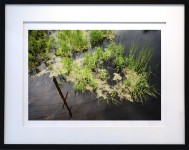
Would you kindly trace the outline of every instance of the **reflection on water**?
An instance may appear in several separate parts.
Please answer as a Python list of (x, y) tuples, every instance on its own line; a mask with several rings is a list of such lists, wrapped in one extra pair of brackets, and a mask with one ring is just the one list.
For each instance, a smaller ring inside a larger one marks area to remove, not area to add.
[[(71, 109), (72, 115), (71, 119), (69, 113), (66, 108), (62, 109), (63, 102), (53, 81), (48, 74), (46, 74), (36, 78), (29, 77), (29, 119), (32, 120), (161, 120), (161, 100), (160, 96), (156, 99), (150, 99), (146, 104), (142, 105), (136, 102), (132, 103), (128, 101), (123, 101), (121, 105), (116, 105), (108, 104), (104, 101), (97, 100), (95, 94), (87, 92), (84, 94), (78, 94), (77, 96), (72, 87), (72, 83), (65, 83), (60, 86), (60, 88), (64, 96), (68, 91), (68, 95), (66, 100), (67, 104)], [(157, 31), (129, 30), (122, 30), (120, 31), (115, 31), (116, 35), (115, 42), (118, 43), (122, 43), (124, 46), (124, 51), (125, 55), (128, 51), (128, 48), (131, 42), (137, 42), (140, 49), (144, 46), (148, 46), (152, 48), (153, 52), (153, 56), (150, 62), (151, 70), (157, 76), (152, 76), (150, 82), (156, 85), (160, 91), (161, 85), (161, 31)], [(111, 42), (105, 39), (101, 46), (104, 48)], [(76, 59), (82, 57), (82, 53), (72, 56)], [(113, 71), (111, 71), (111, 68), (106, 68), (109, 70), (110, 76)], [(110, 81), (108, 81), (109, 84), (114, 84)], [(88, 51), (92, 52), (93, 48)]]

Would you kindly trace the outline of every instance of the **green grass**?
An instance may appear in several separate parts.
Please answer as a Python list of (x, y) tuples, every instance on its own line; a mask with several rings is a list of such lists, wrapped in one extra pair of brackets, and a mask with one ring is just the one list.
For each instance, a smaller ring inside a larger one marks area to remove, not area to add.
[(118, 56), (123, 55), (123, 51), (124, 49), (122, 44), (110, 43), (112, 44), (108, 45), (107, 50), (110, 50), (112, 53), (113, 58), (114, 57)]
[(60, 41), (60, 43), (59, 47), (56, 51), (56, 55), (58, 56), (65, 57), (69, 57), (71, 53), (71, 51), (68, 45), (65, 41)]
[(65, 67), (66, 73), (70, 74), (69, 73), (71, 72), (72, 68), (72, 59), (68, 57), (64, 57), (62, 60), (62, 61), (64, 65), (64, 69)]
[(113, 31), (111, 30), (103, 30), (103, 36), (108, 39), (111, 40), (113, 40), (115, 37), (115, 35)]
[(91, 45), (94, 46), (95, 46), (101, 43), (105, 38), (111, 40), (115, 39), (114, 38), (114, 32), (111, 30), (91, 30), (89, 34), (90, 38)]
[(114, 62), (115, 68), (117, 72), (121, 71), (125, 66), (125, 61), (123, 55), (120, 55), (116, 56), (113, 62)]
[(46, 44), (46, 48), (47, 52), (51, 52), (52, 50), (52, 45), (55, 41), (55, 37), (53, 36), (49, 36), (51, 37), (47, 40)]
[(103, 51), (101, 47), (96, 47), (93, 53), (93, 57), (94, 57), (99, 60), (102, 61), (103, 59)]
[[(60, 30), (62, 31), (58, 31), (57, 35), (56, 44), (56, 49), (58, 49), (58, 51), (56, 54), (59, 56), (64, 56), (65, 50), (63, 50), (68, 48), (71, 53), (77, 52), (81, 52), (85, 50), (90, 48), (90, 45), (95, 46), (101, 43), (105, 38), (108, 39), (112, 40), (114, 37), (114, 32), (110, 30), (93, 30), (89, 31), (79, 30)], [(67, 52), (66, 50), (66, 54), (67, 56)]]
[(85, 66), (84, 68), (77, 68), (79, 69), (75, 71), (79, 74), (76, 74), (74, 81), (73, 87), (75, 91), (83, 93), (87, 90), (87, 87), (92, 87), (90, 88), (95, 89), (97, 85), (96, 85), (93, 73), (92, 72), (89, 68)]
[(156, 94), (158, 94), (157, 89), (156, 91), (155, 87), (149, 85), (149, 80), (150, 74), (145, 72), (144, 72), (141, 74), (140, 74), (133, 70), (125, 69), (125, 71), (126, 79), (123, 81), (124, 87), (125, 88), (127, 89), (130, 96), (133, 101), (144, 102), (147, 98), (149, 96), (156, 97)]
[(117, 91), (113, 89), (110, 91), (109, 92), (109, 98), (107, 100), (108, 104), (109, 102), (109, 101), (114, 104), (118, 104), (119, 103), (118, 100), (116, 100)]
[(50, 46), (52, 42), (53, 39), (52, 38), (48, 39), (47, 36), (47, 30), (29, 30), (28, 37), (28, 62), (29, 70), (30, 70), (38, 66), (43, 61), (47, 61), (51, 58), (49, 54), (49, 53), (51, 50)]
[(94, 46), (102, 42), (104, 38), (103, 33), (103, 31), (99, 30), (94, 30), (90, 31), (90, 41), (92, 46)]
[(82, 51), (89, 48), (87, 38), (82, 31), (78, 30), (77, 30), (71, 34), (73, 35), (71, 36), (70, 37), (70, 44), (72, 51)]
[(76, 81), (75, 81), (73, 85), (73, 89), (77, 92), (79, 92), (84, 93), (86, 89), (86, 85), (84, 81), (82, 80), (78, 80)]
[(152, 50), (146, 47), (139, 49), (137, 44), (135, 43), (131, 43), (128, 53), (125, 57), (125, 59), (124, 66), (123, 63), (123, 59), (121, 58), (119, 63), (117, 64), (121, 64), (120, 66), (123, 65), (122, 67), (122, 72), (124, 73), (125, 77), (125, 79), (122, 84), (125, 86), (121, 87), (127, 89), (123, 92), (128, 93), (124, 95), (126, 99), (130, 99), (132, 101), (137, 101), (142, 102), (147, 99), (148, 96), (156, 97), (156, 96), (158, 93), (155, 87), (154, 86), (150, 86), (149, 81), (149, 77), (151, 76), (151, 72), (148, 68), (149, 66), (149, 62), (152, 56)]
[(58, 53), (55, 53), (59, 56), (67, 56), (71, 54), (72, 53), (82, 51), (89, 48), (87, 37), (85, 31), (79, 30), (60, 30), (62, 31), (58, 31), (57, 36), (58, 37), (56, 41), (56, 48), (58, 49)]
[(95, 69), (96, 67), (97, 58), (95, 57), (91, 54), (87, 52), (85, 53), (84, 54), (84, 58), (83, 65), (89, 68), (90, 69)]
[(144, 47), (140, 50), (138, 49), (138, 45), (136, 43), (132, 43), (130, 47), (129, 48), (129, 53), (126, 57), (125, 59), (126, 67), (130, 69), (133, 69), (139, 73), (141, 73), (147, 71), (148, 68), (147, 68), (149, 64), (149, 62), (152, 56), (152, 50), (148, 49), (150, 48)]
[(124, 49), (122, 45), (120, 44), (112, 43), (110, 44), (109, 44), (105, 50), (104, 54), (103, 55), (103, 59), (106, 61), (113, 59), (119, 56), (122, 56), (123, 55), (123, 51)]

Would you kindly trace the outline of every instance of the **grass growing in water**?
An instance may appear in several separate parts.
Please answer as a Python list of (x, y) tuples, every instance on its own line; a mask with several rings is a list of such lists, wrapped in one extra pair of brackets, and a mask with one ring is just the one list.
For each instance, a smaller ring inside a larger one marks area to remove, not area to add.
[(60, 41), (59, 43), (59, 47), (56, 51), (56, 55), (58, 56), (65, 57), (69, 57), (71, 53), (71, 51), (66, 41)]
[(64, 66), (64, 67), (66, 71), (67, 72), (64, 72), (69, 74), (71, 72), (72, 68), (72, 59), (67, 57), (66, 57), (62, 59)]
[(125, 66), (125, 61), (122, 55), (119, 55), (115, 57), (114, 62), (115, 68), (118, 73), (122, 68), (126, 67)]
[(103, 59), (103, 52), (102, 48), (98, 47), (96, 47), (93, 53), (93, 57), (94, 57), (99, 60), (102, 61)]
[[(134, 101), (143, 102), (149, 96), (156, 97), (157, 92), (155, 88), (149, 84), (150, 71), (146, 67), (137, 65), (140, 61), (147, 66), (150, 59), (149, 54), (150, 49), (143, 49), (139, 52), (128, 51), (130, 52), (128, 56), (123, 56), (123, 46), (120, 44), (111, 43), (113, 44), (108, 45), (104, 52), (100, 47), (96, 47), (93, 53), (91, 54), (87, 52), (84, 56), (81, 67), (77, 69), (78, 71), (74, 73), (75, 77), (74, 82), (73, 80), (74, 86), (74, 90), (83, 93), (87, 90), (91, 91), (96, 93), (98, 98), (106, 100), (107, 102), (118, 103), (114, 96), (118, 95), (118, 98), (128, 100), (133, 102)], [(115, 72), (113, 80), (117, 81), (115, 85), (111, 85), (107, 84), (108, 74), (107, 70), (100, 68), (96, 65), (99, 60), (103, 62), (108, 60), (114, 64), (116, 71), (120, 71), (125, 76), (121, 76), (121, 75)], [(133, 45), (128, 49), (133, 51)], [(131, 62), (127, 61), (127, 59), (132, 60)], [(96, 71), (92, 70), (97, 67)]]
[(123, 51), (124, 49), (122, 45), (120, 44), (112, 43), (110, 44), (109, 44), (105, 50), (104, 54), (103, 55), (103, 59), (106, 61), (113, 59), (118, 56), (122, 56), (123, 55)]
[(108, 39), (109, 40), (113, 40), (115, 37), (115, 35), (113, 31), (111, 30), (103, 30), (104, 37)]
[(51, 57), (49, 53), (50, 53), (51, 49), (51, 45), (54, 40), (53, 37), (49, 38), (48, 39), (48, 35), (47, 37), (48, 31), (46, 30), (29, 30), (28, 37), (28, 60), (29, 71), (34, 68), (41, 64), (42, 61), (47, 61), (52, 58)]
[(129, 48), (129, 53), (126, 57), (125, 59), (126, 67), (130, 69), (132, 69), (138, 72), (138, 73), (142, 73), (148, 70), (147, 69), (147, 68), (150, 60), (152, 56), (152, 51), (147, 48), (148, 47), (143, 47), (139, 52), (138, 47), (138, 45), (136, 43), (132, 43), (130, 47)]
[(71, 37), (70, 38), (70, 44), (73, 51), (82, 51), (89, 48), (89, 47), (88, 43), (87, 38), (84, 33), (84, 31), (76, 30), (77, 31), (73, 32)]
[(67, 56), (74, 52), (82, 51), (89, 48), (89, 43), (88, 45), (87, 37), (85, 33), (85, 31), (81, 30), (61, 30), (63, 31), (58, 31), (57, 36), (58, 38), (56, 40), (56, 47), (58, 51), (58, 52), (55, 53), (59, 56)]
[(100, 69), (99, 71), (98, 69), (99, 78), (102, 80), (104, 80), (108, 78), (108, 74), (106, 70), (104, 69)]
[[(109, 39), (113, 39), (114, 35), (112, 31), (102, 30), (85, 31), (71, 30), (64, 30), (57, 33), (58, 38), (53, 36), (48, 40), (46, 40), (46, 34), (39, 33), (40, 35), (39, 37), (33, 38), (35, 34), (39, 35), (34, 32), (29, 45), (30, 47), (29, 60), (33, 60), (31, 66), (37, 65), (36, 62), (38, 63), (38, 56), (33, 55), (33, 49), (39, 50), (40, 48), (44, 49), (43, 53), (40, 56), (40, 58), (45, 59), (49, 59), (47, 55), (50, 51), (52, 43), (55, 41), (57, 50), (56, 51), (56, 55), (59, 56), (55, 64), (51, 64), (50, 69), (53, 72), (50, 74), (54, 76), (62, 74), (66, 76), (68, 80), (73, 82), (73, 87), (76, 92), (84, 93), (87, 90), (96, 93), (98, 98), (114, 103), (117, 101), (116, 98), (124, 99), (128, 100), (133, 101), (143, 102), (148, 96), (156, 97), (157, 91), (153, 86), (150, 86), (149, 79), (150, 75), (150, 70), (148, 70), (149, 62), (152, 56), (152, 51), (145, 47), (140, 50), (139, 49), (136, 43), (132, 43), (126, 56), (123, 55), (124, 48), (121, 44), (117, 44), (113, 42), (107, 46), (104, 50), (99, 47), (95, 47), (92, 54), (86, 52), (81, 60), (72, 60), (71, 56), (74, 52), (78, 51), (82, 51), (90, 47), (89, 42), (87, 36), (90, 35), (91, 45), (92, 43), (95, 45), (105, 38)], [(113, 85), (109, 85), (106, 80), (109, 78), (107, 70), (103, 68), (104, 62), (108, 62), (108, 66), (112, 64), (115, 70), (113, 80), (117, 82)], [(33, 43), (38, 43), (36, 45)]]
[(86, 52), (85, 54), (84, 52), (84, 58), (83, 65), (89, 68), (90, 69), (95, 69), (96, 68), (96, 64), (97, 58), (90, 54), (91, 53)]
[(91, 90), (92, 88), (92, 90), (96, 88), (97, 85), (96, 84), (94, 81), (94, 76), (91, 70), (85, 66), (84, 68), (78, 68), (80, 69), (76, 71), (80, 74), (75, 75), (75, 77), (71, 80), (75, 81), (72, 83), (74, 83), (73, 86), (74, 90), (79, 92), (84, 93), (86, 89)]
[(158, 94), (157, 89), (156, 91), (155, 87), (149, 85), (149, 81), (150, 73), (148, 73), (144, 72), (140, 74), (133, 70), (127, 69), (126, 70), (125, 68), (124, 73), (126, 77), (126, 78), (123, 82), (123, 87), (127, 89), (131, 99), (134, 101), (142, 102), (146, 100), (148, 95), (149, 96), (156, 97), (156, 94)]
[(103, 41), (104, 38), (106, 38), (110, 40), (113, 40), (114, 39), (114, 35), (113, 31), (109, 30), (91, 30), (89, 34), (90, 34), (90, 41), (92, 46), (95, 46)]
[(93, 30), (91, 31), (90, 32), (90, 39), (92, 46), (96, 46), (95, 45), (100, 43), (101, 42), (102, 42), (104, 37), (103, 36), (103, 31), (99, 30)]

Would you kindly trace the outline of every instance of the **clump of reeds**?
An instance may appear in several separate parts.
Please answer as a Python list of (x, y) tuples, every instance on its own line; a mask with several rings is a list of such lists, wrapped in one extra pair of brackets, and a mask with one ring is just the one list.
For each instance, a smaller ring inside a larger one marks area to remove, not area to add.
[(92, 72), (88, 67), (84, 66), (85, 67), (81, 68), (78, 70), (77, 71), (78, 74), (74, 77), (74, 82), (73, 87), (75, 91), (79, 92), (84, 93), (88, 86), (89, 88), (91, 87), (93, 89), (95, 89), (97, 85), (96, 84), (94, 80), (94, 76)]
[(111, 30), (91, 30), (89, 34), (90, 36), (90, 41), (92, 46), (95, 46), (103, 41), (105, 38), (110, 40), (114, 39), (114, 32)]
[(66, 57), (71, 55), (71, 54), (75, 52), (82, 51), (89, 48), (88, 42), (87, 40), (87, 36), (85, 35), (85, 31), (79, 30), (61, 30), (63, 31), (58, 31), (57, 35), (56, 44), (56, 55), (61, 56), (66, 56)]
[(130, 69), (133, 69), (139, 73), (143, 73), (143, 72), (147, 71), (147, 68), (150, 60), (152, 56), (152, 50), (148, 49), (150, 48), (144, 47), (140, 50), (138, 49), (138, 45), (135, 43), (131, 43), (131, 46), (129, 48), (129, 52), (125, 59), (126, 67)]

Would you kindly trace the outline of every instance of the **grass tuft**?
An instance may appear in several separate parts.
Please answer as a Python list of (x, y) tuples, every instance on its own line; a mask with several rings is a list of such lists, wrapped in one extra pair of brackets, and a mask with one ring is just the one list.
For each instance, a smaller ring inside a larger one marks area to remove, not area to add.
[(94, 47), (95, 46), (101, 43), (105, 38), (111, 40), (113, 40), (115, 36), (113, 31), (111, 30), (91, 30), (89, 34), (90, 38), (91, 45)]
[(65, 70), (67, 70), (64, 72), (69, 74), (71, 72), (72, 68), (72, 59), (68, 57), (64, 57), (62, 60)]
[(150, 60), (152, 56), (152, 51), (150, 50), (146, 47), (145, 47), (140, 50), (138, 49), (138, 45), (136, 43), (132, 43), (130, 47), (129, 48), (129, 53), (126, 57), (125, 59), (126, 67), (130, 69), (133, 69), (139, 73), (141, 73), (147, 71), (147, 68)]
[(123, 55), (123, 51), (124, 49), (122, 45), (120, 44), (112, 43), (110, 44), (109, 44), (105, 50), (104, 54), (103, 55), (104, 60), (107, 61), (112, 59), (118, 56), (122, 56)]
[(50, 47), (53, 41), (53, 38), (48, 38), (47, 33), (49, 32), (46, 30), (29, 30), (28, 37), (28, 60), (29, 71), (40, 65), (43, 61), (47, 61), (52, 58), (51, 57), (49, 53), (50, 53), (51, 49), (51, 47)]
[[(85, 34), (85, 31), (81, 30), (61, 30), (63, 31), (58, 31), (57, 36), (58, 37), (56, 41), (56, 47), (61, 54), (61, 56), (67, 56), (71, 54), (72, 53), (82, 51), (89, 48), (87, 37)], [(59, 53), (58, 54), (60, 57)]]
[(155, 87), (149, 85), (149, 78), (150, 74), (145, 72), (144, 72), (140, 74), (133, 70), (127, 69), (125, 69), (124, 72), (126, 79), (123, 81), (124, 87), (125, 88), (128, 90), (129, 95), (130, 95), (132, 100), (135, 101), (142, 102), (146, 100), (148, 95), (149, 96), (156, 97), (157, 92), (155, 88)]

